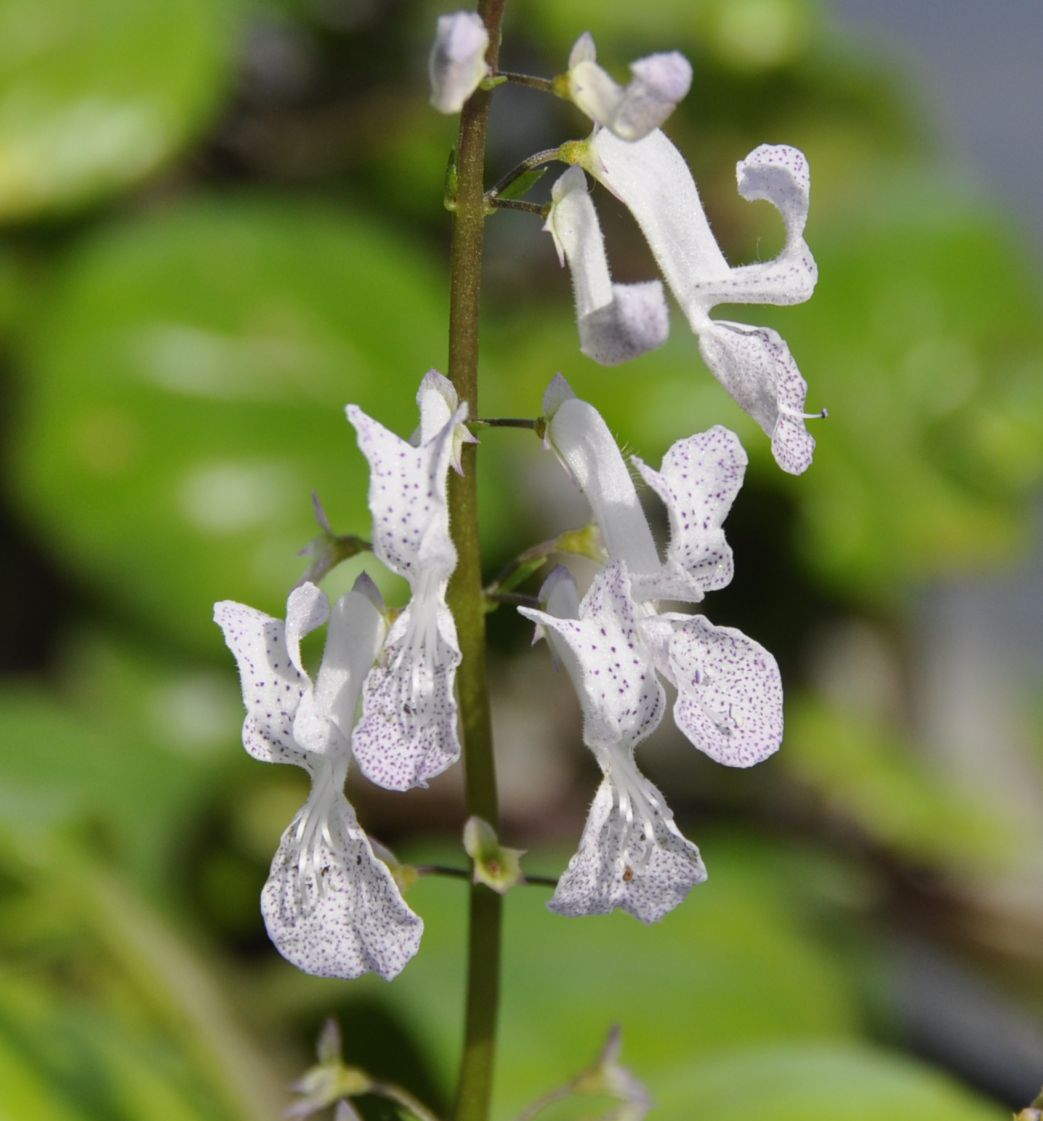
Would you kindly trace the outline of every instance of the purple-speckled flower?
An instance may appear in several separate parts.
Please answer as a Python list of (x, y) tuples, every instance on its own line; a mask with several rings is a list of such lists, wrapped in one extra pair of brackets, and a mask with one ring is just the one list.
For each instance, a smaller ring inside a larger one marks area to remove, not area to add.
[(542, 588), (540, 599), (546, 610), (518, 609), (539, 626), (574, 682), (584, 712), (584, 741), (596, 757), (604, 776), (591, 808), (579, 847), (548, 904), (551, 909), (570, 916), (606, 913), (620, 907), (646, 923), (657, 920), (682, 901), (691, 887), (707, 878), (698, 849), (680, 833), (660, 791), (639, 772), (634, 757), (634, 747), (658, 725), (665, 707), (665, 697), (644, 642), (625, 562), (617, 561), (600, 571), (581, 604), (572, 578), (564, 568), (555, 569)]
[(734, 434), (719, 426), (673, 444), (657, 472), (635, 458), (635, 465), (667, 507), (672, 532), (662, 559), (623, 458), (603, 419), (591, 405), (576, 398), (560, 376), (551, 383), (544, 400), (548, 442), (589, 501), (610, 559), (580, 603), (572, 578), (559, 569), (541, 591), (542, 610), (518, 609), (542, 629), (571, 675), (584, 711), (584, 738), (606, 775), (591, 810), (580, 847), (559, 885), (550, 906), (567, 914), (601, 913), (619, 906), (650, 922), (677, 905), (692, 886), (706, 877), (697, 849), (681, 836), (659, 791), (637, 772), (633, 748), (657, 726), (666, 705), (659, 675), (677, 689), (673, 720), (692, 744), (722, 764), (747, 768), (776, 751), (782, 738), (782, 690), (777, 665), (768, 651), (735, 629), (715, 626), (702, 615), (657, 612), (658, 600), (701, 601), (706, 592), (725, 586), (732, 577), (732, 554), (720, 527), (741, 485), (747, 458)]
[[(709, 226), (691, 173), (681, 153), (659, 129), (631, 143), (603, 127), (586, 144), (575, 146), (576, 160), (629, 208), (642, 231), (666, 281), (698, 337), (702, 356), (719, 382), (771, 437), (774, 458), (786, 472), (801, 474), (811, 463), (815, 442), (804, 426), (807, 387), (784, 340), (773, 330), (710, 318), (709, 311), (719, 304), (797, 304), (810, 298), (817, 280), (817, 268), (803, 235), (809, 204), (809, 174), (806, 158), (795, 147), (762, 144), (737, 165), (738, 191), (745, 200), (767, 200), (780, 211), (786, 227), (786, 242), (780, 254), (771, 261), (733, 268), (726, 261)], [(598, 355), (585, 347), (585, 353), (601, 362)]]
[(446, 491), (449, 466), (459, 464), (460, 444), (472, 438), (464, 426), (467, 404), (458, 405), (456, 392), (444, 376), (432, 370), (423, 378), (417, 397), (422, 423), (412, 442), (401, 439), (353, 405), (347, 407), (347, 417), (357, 431), (359, 446), (370, 465), (369, 504), (373, 519), (373, 549), (379, 559), (409, 582), (413, 597), (393, 623), (377, 665), (368, 674), (362, 693), (362, 715), (353, 735), (353, 747), (361, 769), (370, 780), (387, 789), (402, 790), (421, 785), (450, 766), (460, 756), (454, 683), (460, 654), (454, 621), (445, 601), (447, 585), (458, 559), (450, 535)]
[[(247, 714), (243, 726), (243, 743), (248, 753), (265, 762), (295, 763), (307, 771), (313, 781), (309, 797), (282, 837), (260, 902), (270, 938), (283, 956), (303, 971), (321, 976), (355, 978), (370, 970), (389, 980), (398, 974), (418, 950), (424, 923), (405, 903), (387, 867), (375, 855), (343, 791), (351, 756), (350, 735), (362, 682), (378, 654), (386, 629), (376, 587), (364, 576), (330, 610), (325, 595), (311, 582), (295, 588), (288, 599), (286, 623), (231, 600), (215, 604), (214, 617), (237, 661)], [(303, 668), (300, 651), (301, 638), (329, 620), (324, 655), (314, 683)]]

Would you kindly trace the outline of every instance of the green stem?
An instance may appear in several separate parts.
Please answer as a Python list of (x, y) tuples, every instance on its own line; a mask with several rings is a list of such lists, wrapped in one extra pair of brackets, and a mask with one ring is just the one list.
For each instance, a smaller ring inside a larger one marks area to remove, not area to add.
[[(449, 590), (449, 604), (456, 622), (462, 657), (457, 677), (465, 772), (467, 816), (478, 815), (496, 828), (499, 818), (485, 662), (485, 621), (478, 532), (476, 460), (474, 444), (463, 446), (463, 475), (451, 477), (449, 492), (452, 532), (459, 559)], [(451, 250), (449, 355), (449, 376), (471, 416), (478, 416), (478, 346), (481, 271), (485, 216), (484, 167), (490, 91), (478, 90), (462, 108), (457, 145), (457, 187)], [(472, 884), (469, 889), (470, 911), (464, 1042), (454, 1112), (455, 1121), (486, 1121), (491, 1101), (500, 979), (502, 898), (485, 886)], [(495, 73), (505, 0), (479, 0), (478, 12), (488, 28), (490, 44), (486, 59)]]

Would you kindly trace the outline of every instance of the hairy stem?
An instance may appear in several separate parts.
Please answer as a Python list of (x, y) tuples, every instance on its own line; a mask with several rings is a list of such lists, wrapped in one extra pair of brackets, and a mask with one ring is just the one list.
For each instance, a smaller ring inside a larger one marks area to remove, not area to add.
[[(478, 530), (475, 445), (464, 445), (462, 476), (451, 476), (449, 492), (452, 533), (459, 561), (449, 588), (449, 602), (458, 630), (462, 660), (457, 676), (465, 770), (467, 815), (477, 815), (496, 827), (499, 818), (485, 662), (485, 623)], [(490, 91), (478, 90), (462, 108), (457, 145), (457, 184), (452, 237), (450, 291), (449, 375), (462, 401), (467, 401), (471, 416), (478, 416), (479, 317), (483, 234), (486, 211), (484, 195), (484, 164)], [(492, 1091), (500, 978), (502, 898), (484, 885), (471, 884), (467, 981), (464, 1040), (454, 1112), (454, 1121), (487, 1121)], [(488, 64), (495, 72), (505, 0), (479, 0), (478, 11), (489, 32)]]

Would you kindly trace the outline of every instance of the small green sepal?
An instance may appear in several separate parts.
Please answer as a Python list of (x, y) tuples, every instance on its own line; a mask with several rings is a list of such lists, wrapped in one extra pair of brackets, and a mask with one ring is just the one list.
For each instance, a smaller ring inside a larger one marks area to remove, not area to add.
[(444, 181), (443, 202), (445, 210), (452, 212), (456, 210), (458, 190), (458, 172), (456, 151), (455, 147), (450, 150)]
[(521, 174), (496, 195), (499, 200), (516, 200), (521, 198), (529, 192), (543, 177), (549, 169), (547, 165), (530, 169)]
[(504, 894), (512, 887), (525, 881), (519, 861), (526, 851), (501, 846), (493, 828), (481, 818), (472, 815), (465, 824), (463, 838), (464, 848), (473, 861), (473, 883), (482, 883), (500, 894)]

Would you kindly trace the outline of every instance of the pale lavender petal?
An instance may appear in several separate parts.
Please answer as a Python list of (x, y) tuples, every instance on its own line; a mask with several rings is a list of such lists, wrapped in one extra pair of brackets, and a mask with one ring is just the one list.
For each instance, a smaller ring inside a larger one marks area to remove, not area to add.
[(221, 628), (238, 665), (243, 699), (247, 714), (242, 731), (244, 748), (260, 761), (304, 764), (304, 753), (293, 738), (293, 721), (306, 683), (292, 663), (288, 653), (283, 622), (247, 606), (230, 601), (221, 601), (214, 606), (214, 620)]
[(321, 782), (283, 835), (262, 894), (261, 907), (268, 933), (280, 953), (292, 964), (312, 975), (350, 979), (374, 971), (389, 981), (398, 974), (418, 950), (424, 923), (405, 903), (387, 867), (375, 857), (349, 803), (335, 786)]
[(615, 365), (628, 361), (662, 345), (669, 333), (668, 314), (661, 284), (657, 281), (628, 285), (612, 284), (603, 237), (595, 209), (586, 188), (586, 179), (579, 167), (569, 167), (553, 185), (551, 206), (544, 229), (552, 234), (559, 258), (570, 267), (582, 352), (602, 365)]
[[(733, 576), (733, 557), (721, 527), (742, 485), (747, 457), (736, 435), (720, 425), (709, 430), (676, 442), (665, 455), (660, 472), (656, 472), (635, 456), (633, 461), (645, 480), (664, 502), (669, 516), (670, 532), (666, 567), (676, 569), (690, 577), (702, 592), (724, 588)], [(655, 598), (673, 598), (668, 590)]]
[(700, 332), (700, 349), (704, 359), (716, 378), (771, 438), (773, 455), (781, 468), (791, 474), (801, 474), (811, 464), (815, 440), (806, 430), (804, 409), (807, 387), (784, 340), (772, 329), (750, 327), (726, 321), (712, 321)]
[(632, 746), (650, 734), (662, 717), (665, 701), (664, 694), (639, 638), (629, 578), (624, 564), (617, 563), (608, 566), (598, 574), (580, 605), (580, 619), (560, 619), (550, 613), (519, 607), (520, 614), (543, 626), (549, 637), (553, 632), (572, 655), (563, 659), (572, 676), (584, 713), (584, 742), (595, 750), (607, 750), (623, 744)]
[(608, 366), (623, 364), (658, 348), (665, 342), (669, 332), (669, 316), (662, 288), (659, 280), (625, 285), (613, 284), (611, 303), (595, 309), (579, 320), (580, 348), (582, 353), (601, 365)]
[(589, 118), (626, 142), (636, 142), (661, 125), (690, 88), (692, 73), (690, 63), (677, 52), (655, 54), (641, 59), (631, 65), (632, 79), (626, 88), (621, 87), (596, 61), (594, 42), (587, 32), (574, 45), (570, 55), (568, 75), (568, 96)]
[(361, 770), (371, 781), (385, 788), (400, 791), (423, 785), (454, 763), (460, 754), (454, 686), (456, 669), (461, 659), (453, 617), (441, 599), (418, 594), (396, 619), (387, 638), (379, 662), (370, 671), (363, 686), (361, 718), (353, 733), (352, 745)]
[(692, 69), (686, 58), (677, 52), (658, 53), (641, 59), (630, 65), (633, 76), (608, 127), (623, 140), (636, 141), (658, 128), (669, 116), (679, 101), (687, 95), (691, 85)]
[(732, 767), (750, 767), (777, 751), (783, 735), (783, 712), (781, 680), (775, 659), (767, 650), (734, 628), (716, 627), (702, 616), (669, 616), (675, 628), (668, 645), (669, 676), (678, 693), (674, 711), (676, 725), (693, 744), (716, 761)]
[(429, 59), (429, 73), (431, 88), (431, 104), (442, 113), (451, 114), (459, 111), (489, 72), (484, 56), (489, 45), (488, 32), (481, 18), (476, 13), (463, 11), (440, 16), (437, 22), (436, 36)]
[(639, 775), (641, 794), (647, 803), (647, 811), (635, 814), (630, 798), (615, 786), (609, 773), (600, 786), (590, 810), (578, 850), (571, 859), (548, 905), (551, 910), (570, 916), (604, 914), (620, 907), (647, 924), (658, 920), (683, 901), (690, 889), (708, 878), (697, 848), (680, 834), (658, 789)]

